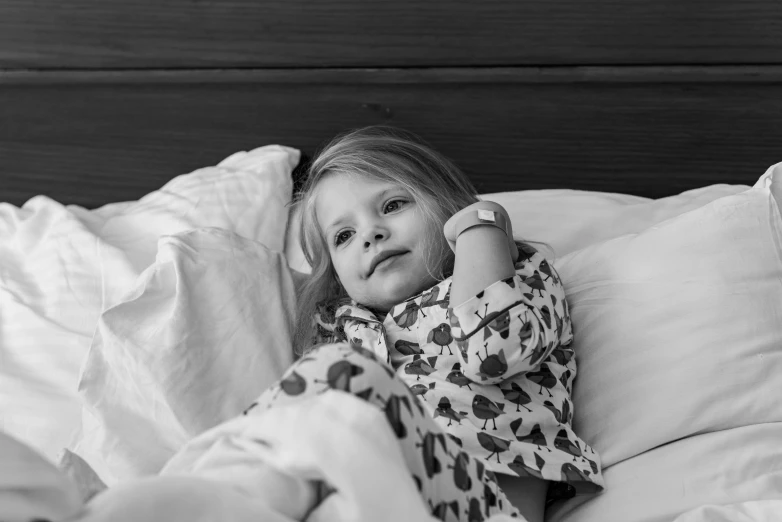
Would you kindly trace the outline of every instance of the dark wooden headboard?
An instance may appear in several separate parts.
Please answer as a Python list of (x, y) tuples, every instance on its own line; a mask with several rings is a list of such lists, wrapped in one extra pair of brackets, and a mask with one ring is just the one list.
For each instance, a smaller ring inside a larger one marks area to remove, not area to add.
[(481, 192), (547, 188), (602, 190), (659, 197), (712, 183), (752, 183), (769, 165), (782, 159), (782, 3), (772, 0), (457, 0), (231, 0), (0, 0), (0, 200), (18, 205), (37, 193), (88, 207), (141, 197), (176, 175), (216, 163), (233, 152), (272, 143), (294, 146), (309, 154), (340, 130), (376, 123), (391, 123), (418, 133), (464, 167)]

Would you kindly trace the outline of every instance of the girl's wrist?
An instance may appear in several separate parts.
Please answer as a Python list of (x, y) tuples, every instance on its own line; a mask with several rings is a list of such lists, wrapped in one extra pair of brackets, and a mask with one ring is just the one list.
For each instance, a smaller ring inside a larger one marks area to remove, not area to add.
[(462, 232), (457, 239), (454, 246), (454, 251), (457, 255), (472, 251), (472, 255), (477, 255), (482, 257), (488, 254), (495, 255), (502, 252), (504, 248), (507, 248), (508, 241), (506, 233), (497, 227), (489, 226), (476, 226)]
[(514, 265), (518, 256), (518, 249), (512, 250), (508, 247), (509, 241), (505, 232), (496, 227), (490, 226), (476, 226), (465, 231), (458, 237), (453, 250), (458, 258), (468, 252), (470, 257), (479, 257), (484, 258), (487, 256), (493, 257), (502, 256), (503, 251), (507, 252), (512, 265)]
[(476, 227), (493, 227), (505, 233), (507, 237), (511, 235), (509, 232), (509, 220), (504, 212), (481, 209), (475, 209), (461, 215), (456, 221), (454, 227), (454, 235), (456, 239), (467, 230)]
[[(480, 201), (454, 214), (445, 224), (443, 231), (450, 247), (455, 253), (457, 244), (463, 236), (475, 230), (484, 231), (478, 233), (488, 233), (489, 230), (493, 230), (492, 235), (503, 236), (513, 262), (515, 263), (518, 257), (518, 250), (513, 238), (511, 221), (505, 209), (499, 204), (489, 201)], [(472, 232), (470, 236), (475, 236)]]

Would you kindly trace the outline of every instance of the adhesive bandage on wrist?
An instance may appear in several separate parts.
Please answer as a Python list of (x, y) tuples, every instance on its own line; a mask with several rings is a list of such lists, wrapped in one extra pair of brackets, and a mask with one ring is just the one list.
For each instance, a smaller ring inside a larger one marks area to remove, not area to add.
[(471, 228), (484, 225), (497, 227), (504, 231), (509, 238), (508, 225), (505, 217), (502, 213), (489, 210), (477, 209), (463, 215), (458, 221), (455, 228), (454, 243), (462, 233)]

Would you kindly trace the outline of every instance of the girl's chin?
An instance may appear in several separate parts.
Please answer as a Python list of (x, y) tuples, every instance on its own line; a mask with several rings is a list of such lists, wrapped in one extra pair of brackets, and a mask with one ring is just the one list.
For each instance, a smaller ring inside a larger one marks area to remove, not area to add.
[(377, 284), (372, 288), (371, 295), (364, 295), (363, 298), (352, 298), (357, 302), (367, 307), (380, 312), (386, 313), (392, 308), (402, 302), (421, 293), (435, 285), (437, 281), (429, 278), (418, 281), (412, 280), (407, 273), (401, 273), (386, 274), (382, 282), (376, 281)]
[(437, 283), (428, 281), (415, 283), (402, 275), (397, 285), (389, 285), (388, 292), (385, 294), (391, 298), (384, 300), (383, 304), (388, 307), (386, 311), (394, 306), (423, 292)]

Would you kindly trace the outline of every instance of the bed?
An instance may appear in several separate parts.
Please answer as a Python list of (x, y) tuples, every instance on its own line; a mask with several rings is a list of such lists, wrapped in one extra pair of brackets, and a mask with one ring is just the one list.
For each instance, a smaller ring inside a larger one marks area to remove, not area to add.
[[(507, 206), (518, 235), (547, 243), (570, 296), (580, 370), (574, 396), (576, 430), (602, 455), (607, 491), (551, 506), (547, 522), (775, 520), (782, 511), (782, 407), (776, 398), (782, 383), (782, 153), (782, 6), (774, 1), (643, 0), (431, 2), (175, 1), (71, 2), (0, 0), (0, 426), (6, 469), (32, 477), (21, 497), (0, 492), (0, 518), (10, 520), (33, 504), (36, 516), (58, 520), (107, 489), (152, 476), (186, 440), (236, 415), (292, 361), (285, 327), (272, 332), (262, 324), (290, 325), (296, 296), (289, 269), (307, 271), (295, 235), (296, 212), (288, 204), (312, 154), (340, 130), (389, 123), (413, 131), (461, 165), (482, 195)], [(392, 513), (369, 504), (365, 516), (378, 521)], [(262, 357), (248, 352), (248, 346), (264, 346)], [(265, 291), (260, 301), (245, 289)]]

